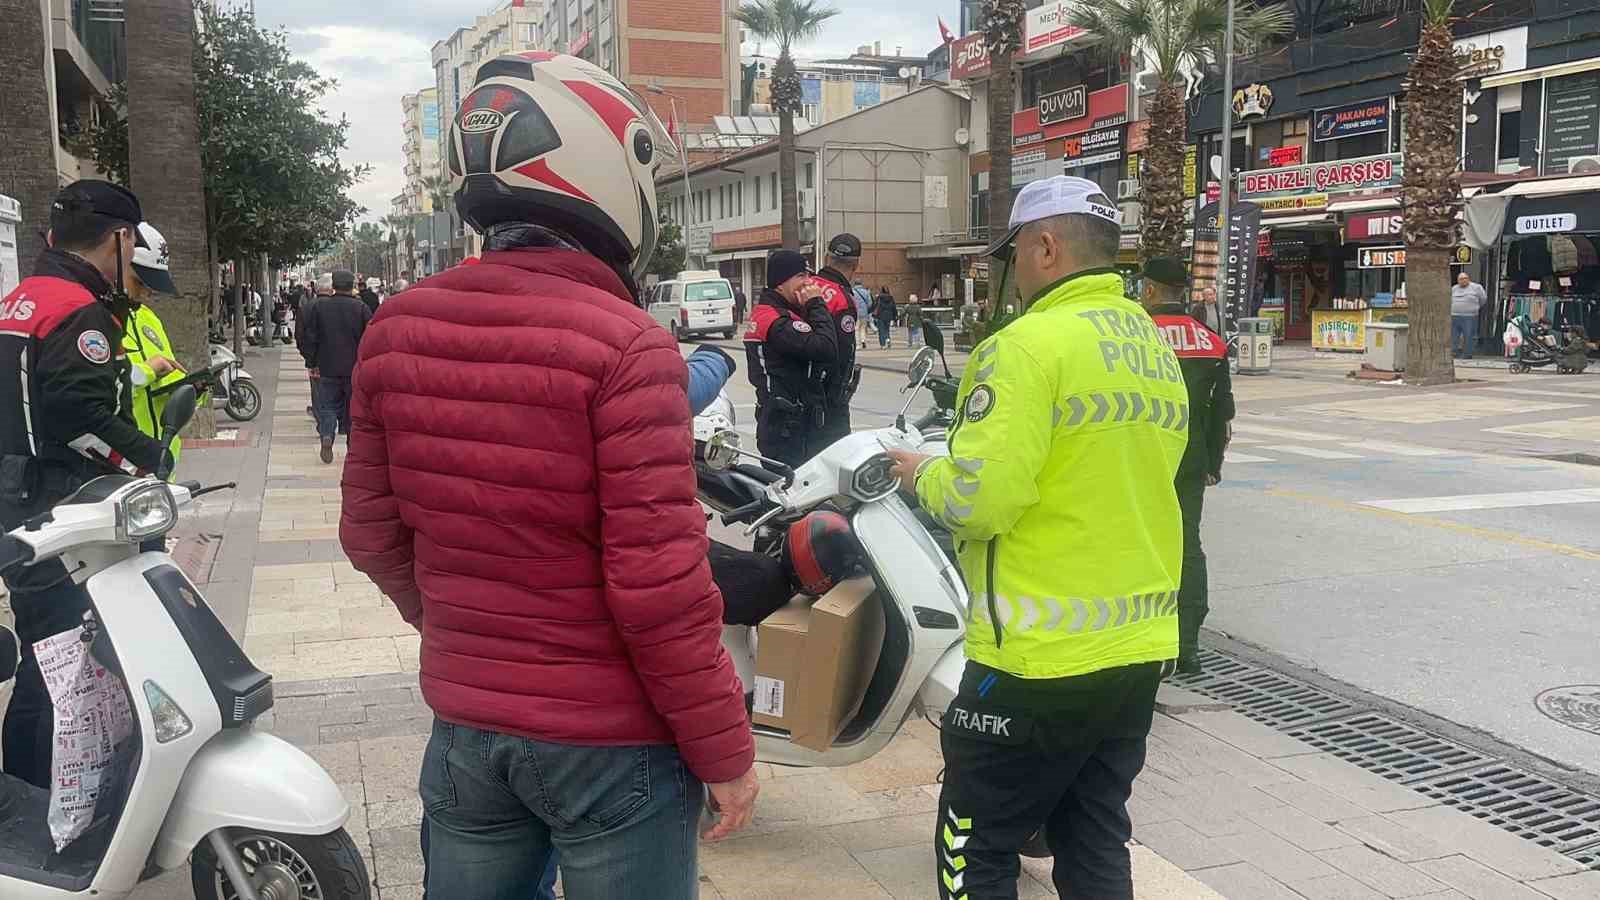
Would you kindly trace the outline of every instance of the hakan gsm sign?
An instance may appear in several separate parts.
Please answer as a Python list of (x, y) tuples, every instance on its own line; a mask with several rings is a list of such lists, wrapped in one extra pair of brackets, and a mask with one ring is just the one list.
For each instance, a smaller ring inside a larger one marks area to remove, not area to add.
[(1309, 164), (1285, 168), (1254, 170), (1240, 174), (1240, 195), (1245, 198), (1269, 195), (1308, 192), (1340, 192), (1385, 187), (1398, 183), (1401, 178), (1400, 153)]

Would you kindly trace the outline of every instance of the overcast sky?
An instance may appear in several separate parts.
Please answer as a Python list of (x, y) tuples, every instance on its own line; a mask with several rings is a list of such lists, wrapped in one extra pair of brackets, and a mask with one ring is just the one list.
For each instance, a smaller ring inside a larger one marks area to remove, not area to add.
[[(325, 99), (324, 109), (333, 116), (346, 115), (352, 124), (345, 158), (348, 163), (370, 165), (373, 171), (354, 193), (356, 201), (369, 209), (364, 218), (377, 219), (389, 212), (391, 199), (403, 189), (402, 119), (400, 105), (402, 95), (434, 84), (429, 54), (433, 44), (493, 5), (491, 0), (391, 0), (381, 5), (340, 0), (256, 0), (257, 16), (263, 27), (288, 29), (292, 47), (324, 74), (339, 80), (338, 90)], [(881, 40), (885, 53), (902, 44), (908, 53), (926, 52), (939, 44), (938, 15), (953, 27), (957, 27), (957, 0), (935, 0), (930, 4), (909, 4), (899, 0), (832, 0), (843, 13), (833, 20), (813, 47), (802, 48), (801, 55), (847, 55), (860, 44)], [(914, 12), (907, 9), (921, 5), (924, 9)]]

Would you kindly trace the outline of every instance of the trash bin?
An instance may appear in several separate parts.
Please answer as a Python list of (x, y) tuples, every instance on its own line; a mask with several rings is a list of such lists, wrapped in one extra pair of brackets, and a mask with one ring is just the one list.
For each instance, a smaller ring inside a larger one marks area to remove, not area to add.
[(1238, 322), (1238, 362), (1237, 373), (1243, 375), (1263, 375), (1269, 373), (1271, 364), (1273, 328), (1273, 320), (1268, 318), (1240, 318)]
[(1407, 358), (1408, 323), (1375, 322), (1366, 324), (1366, 336), (1365, 359), (1366, 363), (1379, 370), (1400, 372), (1405, 370)]

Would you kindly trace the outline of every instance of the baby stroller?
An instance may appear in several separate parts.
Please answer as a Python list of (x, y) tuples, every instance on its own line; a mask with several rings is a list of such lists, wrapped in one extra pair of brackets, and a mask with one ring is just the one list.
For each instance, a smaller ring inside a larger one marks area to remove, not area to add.
[(1527, 314), (1512, 318), (1507, 324), (1503, 337), (1509, 371), (1513, 373), (1525, 373), (1537, 368), (1554, 364), (1560, 374), (1581, 374), (1588, 365), (1587, 353), (1588, 349), (1586, 334), (1581, 326), (1572, 325), (1560, 332), (1555, 331), (1547, 320), (1532, 320)]

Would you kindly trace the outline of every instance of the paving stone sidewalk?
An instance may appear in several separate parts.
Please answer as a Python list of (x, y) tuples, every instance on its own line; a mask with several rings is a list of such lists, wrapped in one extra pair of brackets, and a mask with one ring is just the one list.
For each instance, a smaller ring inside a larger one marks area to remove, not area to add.
[[(1573, 900), (1600, 897), (1600, 872), (1582, 872), (1574, 862), (1329, 756), (1203, 698), (1166, 688), (1150, 741), (1148, 764), (1133, 795), (1135, 882), (1140, 900), (1360, 900), (1409, 897)], [(253, 455), (268, 475), (254, 514), (229, 516), (224, 543), (251, 547), (247, 615), (237, 615), (249, 656), (276, 677), (277, 707), (258, 724), (310, 752), (343, 788), (353, 807), (347, 828), (362, 849), (382, 900), (421, 898), (416, 774), (432, 720), (416, 681), (418, 638), (337, 549), (338, 465), (325, 466), (315, 456), (316, 437), (304, 410), (308, 394), (298, 359), (285, 353), (265, 451)], [(882, 753), (866, 762), (840, 770), (786, 769), (758, 763), (762, 793), (753, 827), (734, 840), (701, 848), (702, 898), (935, 898), (931, 837), (941, 764), (937, 731), (915, 718)], [(1021, 897), (1052, 897), (1048, 861), (1025, 860)], [(141, 888), (139, 900), (191, 897), (185, 873), (175, 873)]]

